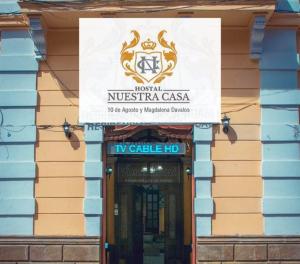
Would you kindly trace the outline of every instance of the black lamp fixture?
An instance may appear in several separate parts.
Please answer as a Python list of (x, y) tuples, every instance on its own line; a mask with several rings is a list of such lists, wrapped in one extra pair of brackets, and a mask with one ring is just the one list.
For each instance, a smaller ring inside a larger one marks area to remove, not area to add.
[(226, 135), (229, 131), (230, 121), (230, 118), (226, 116), (226, 113), (222, 119), (221, 119), (223, 127), (223, 131)]
[(192, 174), (192, 169), (189, 167), (188, 166), (185, 170), (185, 171), (187, 175), (187, 176), (191, 176)]
[(66, 137), (69, 138), (70, 138), (72, 134), (71, 131), (71, 126), (66, 120), (65, 118), (65, 122), (63, 124), (63, 129)]
[(113, 171), (112, 167), (108, 166), (107, 168), (106, 166), (106, 174), (109, 178), (111, 176)]

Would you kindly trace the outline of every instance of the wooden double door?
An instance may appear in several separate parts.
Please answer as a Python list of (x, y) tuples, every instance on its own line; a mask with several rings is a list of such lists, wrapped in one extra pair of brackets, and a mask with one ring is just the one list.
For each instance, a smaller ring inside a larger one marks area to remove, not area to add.
[(183, 210), (182, 205), (183, 201), (182, 196), (182, 167), (180, 161), (161, 161), (157, 160), (139, 161), (131, 161), (125, 160), (118, 162), (118, 173), (116, 183), (116, 205), (117, 209), (115, 222), (117, 247), (116, 250), (116, 263), (137, 264), (146, 264), (150, 263), (161, 264), (182, 263), (183, 255)]

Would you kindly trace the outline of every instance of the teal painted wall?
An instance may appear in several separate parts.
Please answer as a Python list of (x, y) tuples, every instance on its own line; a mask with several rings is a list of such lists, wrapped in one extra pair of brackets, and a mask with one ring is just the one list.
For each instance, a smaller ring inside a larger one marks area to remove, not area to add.
[[(37, 103), (36, 80), (36, 73), (38, 69), (38, 64), (35, 58), (34, 45), (28, 30), (11, 30), (9, 31), (1, 31), (0, 70), (0, 235), (33, 235), (33, 219), (35, 211), (34, 186), (35, 176), (35, 166), (34, 147), (36, 139), (35, 114), (35, 108)], [(13, 0), (5, 0), (0, 2), (0, 14), (13, 13), (20, 13), (19, 5)]]
[[(260, 62), (261, 84), (262, 129), (261, 132), (261, 137), (263, 149), (262, 174), (264, 181), (264, 194), (263, 203), (264, 225), (264, 231), (266, 235), (300, 235), (300, 159), (300, 134), (299, 117), (300, 91), (298, 88), (297, 76), (298, 72), (297, 51), (296, 41), (297, 37), (297, 33), (296, 29), (266, 29), (263, 45), (263, 54)], [(295, 1), (278, 1), (278, 8), (291, 8), (291, 10), (295, 10), (297, 6)]]

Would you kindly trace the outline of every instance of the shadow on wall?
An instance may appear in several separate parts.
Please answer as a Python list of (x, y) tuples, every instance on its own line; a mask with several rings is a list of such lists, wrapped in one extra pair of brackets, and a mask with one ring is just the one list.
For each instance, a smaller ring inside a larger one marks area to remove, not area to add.
[(49, 125), (43, 125), (45, 126), (41, 126), (37, 129), (37, 133), (36, 137), (37, 140), (35, 144), (36, 148), (40, 148), (40, 142), (45, 140), (45, 135), (41, 137), (41, 133), (45, 132), (45, 133), (49, 132), (54, 133), (59, 135), (57, 138), (55, 135), (55, 140), (53, 141), (62, 141), (69, 142), (69, 143), (74, 150), (76, 150), (80, 148), (80, 144), (81, 139), (78, 136), (78, 134), (83, 133), (83, 128), (75, 128), (77, 127), (71, 128), (71, 137), (67, 138), (64, 133), (62, 125), (55, 126)]
[(238, 140), (238, 136), (236, 132), (232, 126), (229, 126), (229, 130), (227, 134), (224, 133), (222, 129), (222, 125), (217, 125), (213, 126), (213, 142), (214, 142), (216, 138), (216, 134), (218, 134), (223, 133), (225, 138), (226, 136), (230, 142), (233, 144)]
[[(56, 67), (52, 67), (51, 56), (47, 61), (43, 62), (45, 66), (38, 72), (37, 76), (41, 81), (42, 84), (39, 88), (40, 91), (61, 91), (64, 95), (64, 96), (68, 101), (68, 105), (78, 106), (77, 100), (79, 97), (79, 69), (73, 70), (68, 69), (64, 70), (56, 70)], [(41, 87), (42, 86), (48, 85), (50, 86), (49, 90)], [(54, 62), (54, 65), (59, 64), (63, 62)], [(69, 62), (69, 64), (73, 65), (72, 61)]]

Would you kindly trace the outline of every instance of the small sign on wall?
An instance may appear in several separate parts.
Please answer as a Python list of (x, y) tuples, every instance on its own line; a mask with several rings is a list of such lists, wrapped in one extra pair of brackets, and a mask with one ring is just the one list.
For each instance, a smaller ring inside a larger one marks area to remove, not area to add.
[(185, 155), (186, 153), (186, 145), (183, 143), (159, 143), (161, 142), (155, 143), (139, 143), (123, 142), (118, 143), (120, 142), (116, 143), (108, 143), (107, 148), (107, 153), (112, 155), (116, 154), (117, 155)]
[(125, 18), (82, 18), (80, 22), (80, 123), (118, 124), (139, 123), (149, 123), (153, 124), (166, 123), (180, 124), (189, 123), (220, 123), (221, 53), (221, 19), (187, 18)]

